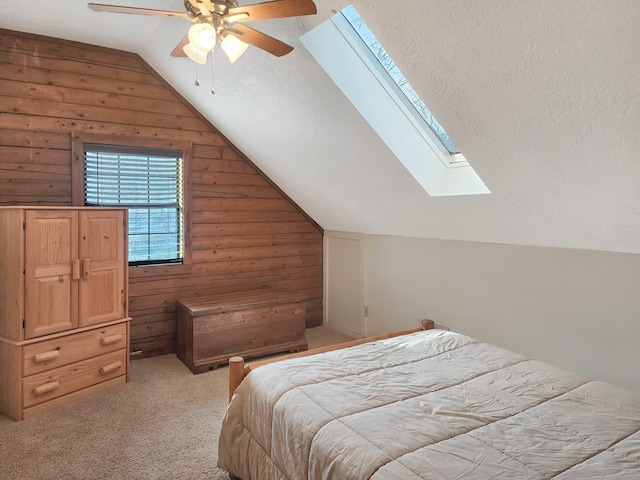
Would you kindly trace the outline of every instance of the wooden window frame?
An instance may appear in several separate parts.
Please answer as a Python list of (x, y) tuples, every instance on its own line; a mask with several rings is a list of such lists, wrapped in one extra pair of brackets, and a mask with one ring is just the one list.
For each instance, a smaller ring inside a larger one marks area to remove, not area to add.
[(114, 136), (94, 134), (77, 134), (73, 133), (71, 141), (72, 167), (72, 205), (77, 206), (84, 206), (84, 144), (96, 144), (155, 149), (181, 150), (183, 154), (183, 183), (182, 187), (183, 195), (184, 217), (183, 246), (184, 252), (181, 264), (168, 264), (129, 266), (130, 277), (147, 276), (160, 276), (184, 273), (191, 270), (192, 260), (192, 245), (191, 230), (192, 224), (191, 205), (192, 201), (191, 188), (191, 170), (192, 146), (191, 142), (122, 136)]

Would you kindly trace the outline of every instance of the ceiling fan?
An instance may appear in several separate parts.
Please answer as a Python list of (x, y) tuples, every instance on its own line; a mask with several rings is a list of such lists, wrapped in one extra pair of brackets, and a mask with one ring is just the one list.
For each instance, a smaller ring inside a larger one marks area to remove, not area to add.
[[(245, 22), (316, 14), (317, 10), (313, 0), (276, 0), (243, 6), (239, 6), (237, 0), (184, 0), (185, 12), (179, 12), (133, 7), (92, 3), (87, 4), (90, 9), (97, 11), (182, 18), (193, 23), (184, 39), (171, 51), (171, 56), (187, 56), (198, 64), (206, 64), (208, 53), (213, 51), (217, 40), (232, 64), (241, 56), (250, 44), (278, 57), (285, 55), (293, 50), (292, 46), (243, 24)], [(200, 85), (197, 78), (196, 85)]]

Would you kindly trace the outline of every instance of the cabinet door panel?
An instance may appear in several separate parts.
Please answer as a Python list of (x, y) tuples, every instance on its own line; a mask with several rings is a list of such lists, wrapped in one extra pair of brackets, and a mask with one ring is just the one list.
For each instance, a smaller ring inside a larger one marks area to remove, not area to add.
[(124, 216), (122, 211), (105, 210), (103, 211), (79, 211), (80, 233), (79, 254), (82, 266), (81, 278), (79, 284), (79, 325), (84, 326), (117, 319), (124, 317), (124, 286), (125, 273)]
[(77, 212), (48, 210), (46, 211), (26, 211), (26, 221), (25, 276), (26, 280), (25, 297), (25, 337), (30, 338), (50, 334), (78, 327), (77, 314), (77, 281), (72, 279), (72, 262), (77, 251)]

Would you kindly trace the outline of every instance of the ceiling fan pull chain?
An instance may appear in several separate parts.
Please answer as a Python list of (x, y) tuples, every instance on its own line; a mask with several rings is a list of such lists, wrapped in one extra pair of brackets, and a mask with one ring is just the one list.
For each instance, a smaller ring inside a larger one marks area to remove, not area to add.
[(214, 81), (214, 50), (212, 50), (211, 53), (211, 66), (212, 64), (211, 71), (211, 94), (215, 94)]
[(195, 63), (195, 86), (199, 86), (200, 84), (200, 82), (198, 76), (198, 64), (197, 62), (193, 62)]

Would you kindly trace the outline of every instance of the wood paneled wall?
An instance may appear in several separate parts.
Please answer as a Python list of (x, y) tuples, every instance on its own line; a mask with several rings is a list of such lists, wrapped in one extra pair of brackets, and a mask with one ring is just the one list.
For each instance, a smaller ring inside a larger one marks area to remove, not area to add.
[(211, 293), (268, 286), (285, 288), (307, 294), (307, 327), (322, 324), (322, 230), (240, 152), (173, 90), (137, 55), (108, 49), (0, 29), (0, 205), (71, 205), (71, 135), (75, 133), (168, 139), (191, 142), (193, 146), (191, 172), (192, 212), (192, 267), (160, 267), (130, 268), (130, 314), (132, 318), (132, 351), (147, 356), (175, 352), (176, 320), (175, 299), (206, 295)]

